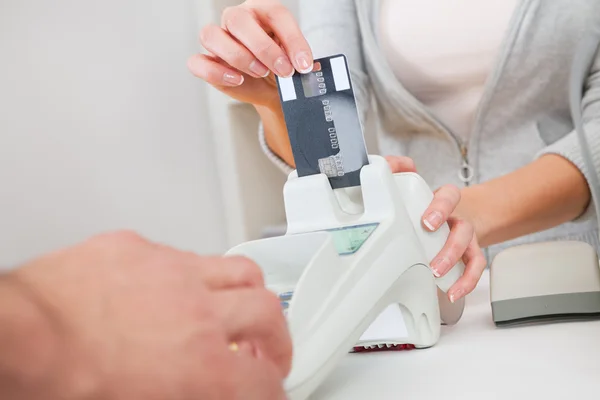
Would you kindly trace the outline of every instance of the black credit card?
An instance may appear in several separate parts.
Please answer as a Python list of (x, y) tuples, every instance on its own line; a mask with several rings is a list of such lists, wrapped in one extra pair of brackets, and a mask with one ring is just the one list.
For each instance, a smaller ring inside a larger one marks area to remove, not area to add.
[(368, 157), (362, 128), (350, 77), (347, 61), (345, 55), (336, 55), (315, 60), (313, 71), (306, 74), (295, 73), (291, 78), (277, 78), (280, 97), (298, 176), (304, 176), (324, 173), (328, 177), (333, 189), (356, 186), (360, 186), (360, 172), (362, 167), (368, 164)]

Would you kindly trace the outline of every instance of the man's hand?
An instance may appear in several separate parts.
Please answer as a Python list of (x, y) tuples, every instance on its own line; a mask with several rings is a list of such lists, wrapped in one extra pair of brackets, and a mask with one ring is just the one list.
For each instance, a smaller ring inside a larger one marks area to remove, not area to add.
[[(21, 380), (22, 386), (9, 393), (0, 393), (0, 398), (61, 400), (74, 399), (172, 400), (185, 399), (285, 399), (282, 383), (291, 366), (292, 346), (278, 299), (264, 288), (261, 271), (255, 264), (244, 258), (204, 258), (149, 242), (132, 233), (126, 232), (99, 236), (85, 243), (38, 259), (6, 276), (2, 282), (45, 317), (44, 323), (30, 324), (32, 328), (46, 327), (45, 335), (24, 333), (22, 340), (46, 338), (47, 347), (37, 365), (22, 364), (20, 370), (36, 381)], [(232, 350), (231, 343), (236, 343), (237, 351)]]

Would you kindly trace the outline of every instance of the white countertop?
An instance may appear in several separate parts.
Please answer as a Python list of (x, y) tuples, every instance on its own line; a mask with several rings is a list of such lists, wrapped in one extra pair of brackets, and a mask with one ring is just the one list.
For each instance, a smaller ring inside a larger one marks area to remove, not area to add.
[(459, 399), (463, 400), (526, 399), (600, 399), (600, 321), (554, 323), (550, 324), (505, 328), (496, 328), (491, 318), (491, 309), (489, 299), (489, 275), (486, 270), (477, 289), (468, 297), (465, 312), (460, 322), (455, 327), (442, 327), (441, 338), (437, 345), (429, 349), (395, 352), (348, 354), (336, 370), (321, 386), (311, 398), (315, 400)]

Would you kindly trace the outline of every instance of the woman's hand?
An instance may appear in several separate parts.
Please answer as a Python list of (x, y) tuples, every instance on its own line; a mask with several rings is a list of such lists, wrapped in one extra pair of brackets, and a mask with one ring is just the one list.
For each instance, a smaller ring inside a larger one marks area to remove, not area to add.
[[(434, 275), (438, 277), (443, 276), (462, 259), (466, 267), (464, 274), (453, 286), (449, 291), (450, 300), (454, 302), (470, 293), (476, 286), (486, 266), (486, 261), (482, 251), (479, 246), (473, 225), (468, 220), (464, 218), (456, 211), (461, 199), (461, 191), (453, 185), (446, 185), (435, 191), (433, 200), (423, 215), (422, 222), (425, 228), (430, 231), (437, 231), (446, 221), (450, 228), (450, 234), (445, 245), (437, 256), (430, 263)], [(390, 156), (386, 157), (393, 173), (406, 172), (416, 172), (415, 164), (410, 158)]]
[(221, 26), (209, 25), (203, 28), (200, 37), (201, 43), (208, 53), (195, 55), (189, 61), (188, 65), (192, 73), (226, 94), (240, 101), (270, 108), (277, 108), (279, 98), (274, 75), (285, 77), (291, 76), (297, 71), (305, 74), (313, 69), (313, 55), (293, 15), (278, 0), (248, 0), (240, 5), (228, 8), (223, 12)]

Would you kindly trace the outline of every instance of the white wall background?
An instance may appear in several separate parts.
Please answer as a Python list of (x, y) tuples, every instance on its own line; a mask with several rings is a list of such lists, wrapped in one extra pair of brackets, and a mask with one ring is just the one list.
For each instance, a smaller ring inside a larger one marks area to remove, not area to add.
[(193, 0), (110, 0), (96, 1), (74, 0), (1, 0), (0, 6), (0, 266), (9, 267), (44, 252), (82, 240), (95, 233), (117, 229), (133, 229), (154, 240), (203, 253), (221, 252), (227, 247), (221, 193), (214, 166), (215, 162), (202, 84), (187, 72), (186, 59), (197, 50), (198, 14)]

